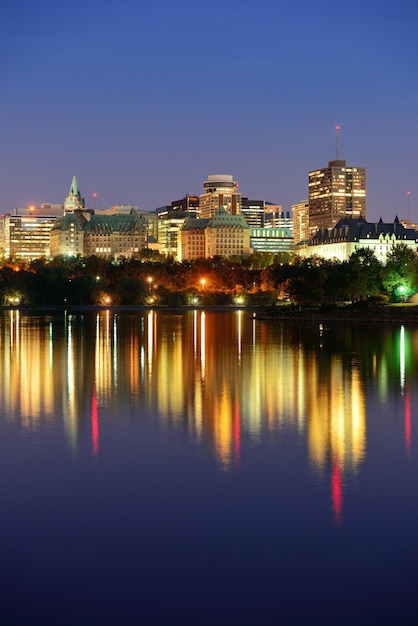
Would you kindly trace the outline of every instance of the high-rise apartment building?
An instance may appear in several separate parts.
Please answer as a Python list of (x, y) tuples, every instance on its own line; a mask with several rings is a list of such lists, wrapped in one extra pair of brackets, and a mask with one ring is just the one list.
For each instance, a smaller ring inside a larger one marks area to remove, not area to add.
[(327, 167), (309, 172), (309, 233), (311, 237), (320, 228), (332, 228), (342, 218), (357, 218), (366, 216), (366, 169), (362, 167), (346, 167), (346, 160), (335, 160), (329, 162)]
[(200, 214), (200, 218), (209, 218), (218, 213), (222, 206), (229, 215), (239, 215), (241, 212), (241, 194), (237, 191), (238, 187), (238, 183), (234, 181), (232, 175), (209, 175), (207, 181), (203, 183), (204, 193), (199, 196)]

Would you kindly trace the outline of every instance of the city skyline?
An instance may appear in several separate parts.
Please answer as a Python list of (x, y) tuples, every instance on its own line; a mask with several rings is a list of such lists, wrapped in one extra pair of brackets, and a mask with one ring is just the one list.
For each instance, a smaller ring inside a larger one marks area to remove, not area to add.
[(208, 174), (231, 174), (238, 183), (241, 195), (281, 204), (284, 211), (308, 196), (308, 172), (325, 166), (336, 157), (335, 126), (340, 124), (339, 155), (349, 166), (367, 168), (367, 220), (391, 220), (397, 215), (418, 222), (417, 129), (415, 120), (418, 97), (416, 25), (418, 21), (418, 8), (407, 0), (377, 9), (374, 2), (337, 5), (327, 1), (314, 6), (304, 1), (286, 7), (272, 1), (194, 3), (184, 0), (173, 5), (164, 0), (149, 5), (129, 2), (118, 8), (108, 1), (57, 6), (48, 0), (43, 0), (33, 8), (18, 2), (5, 9), (0, 30), (0, 46), (5, 94), (2, 104), (2, 138), (0, 188), (0, 212), (45, 202), (62, 203), (68, 189), (68, 180), (76, 173), (88, 207), (105, 208), (115, 204), (130, 204), (149, 211), (190, 194), (200, 194)]

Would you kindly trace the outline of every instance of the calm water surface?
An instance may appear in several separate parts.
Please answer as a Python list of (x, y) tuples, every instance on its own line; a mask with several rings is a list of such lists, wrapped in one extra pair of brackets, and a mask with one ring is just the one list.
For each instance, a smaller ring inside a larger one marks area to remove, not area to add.
[(3, 624), (215, 624), (418, 624), (418, 329), (411, 327), (324, 325), (256, 321), (248, 311), (167, 313), (102, 311), (73, 315), (36, 316), (16, 311), (0, 313), (0, 553), (1, 615)]

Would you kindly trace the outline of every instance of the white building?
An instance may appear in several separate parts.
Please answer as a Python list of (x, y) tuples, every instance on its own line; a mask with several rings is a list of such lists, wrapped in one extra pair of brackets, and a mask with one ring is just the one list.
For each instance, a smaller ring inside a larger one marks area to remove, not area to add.
[(320, 229), (308, 242), (302, 243), (295, 247), (295, 253), (305, 257), (318, 256), (330, 260), (346, 261), (354, 251), (360, 248), (367, 248), (372, 250), (378, 260), (385, 264), (387, 260), (388, 253), (398, 244), (404, 244), (416, 253), (418, 252), (418, 232), (413, 229), (405, 228), (396, 217), (393, 223), (384, 223), (381, 218), (378, 222), (368, 222), (362, 218), (356, 219), (342, 219), (331, 229)]

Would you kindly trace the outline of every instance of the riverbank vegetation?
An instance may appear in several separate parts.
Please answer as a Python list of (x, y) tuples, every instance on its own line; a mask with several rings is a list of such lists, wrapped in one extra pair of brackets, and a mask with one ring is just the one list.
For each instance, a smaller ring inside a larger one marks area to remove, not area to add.
[(281, 304), (295, 305), (299, 307), (350, 305), (367, 306), (371, 303), (405, 302), (418, 291), (418, 257), (405, 246), (401, 244), (394, 247), (385, 266), (381, 264), (372, 251), (366, 248), (359, 249), (345, 262), (331, 261), (316, 257), (304, 259), (286, 253), (275, 255), (264, 253), (255, 253), (247, 259), (215, 257), (211, 259), (178, 262), (155, 253), (145, 251), (142, 258), (110, 260), (97, 257), (58, 257), (51, 259), (38, 259), (28, 263), (11, 259), (3, 261), (0, 266), (0, 301), (3, 306), (136, 305), (182, 306), (187, 305), (241, 305), (271, 307)]

